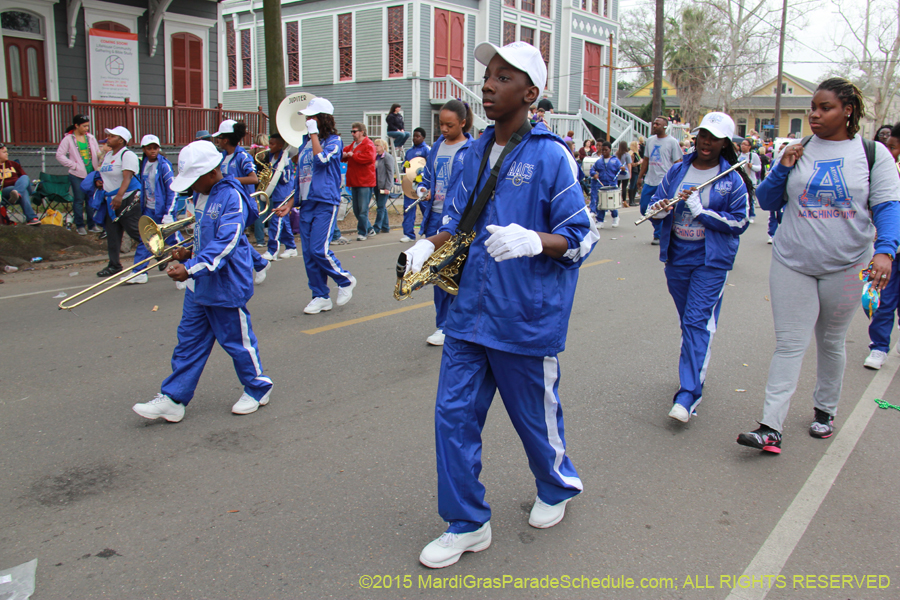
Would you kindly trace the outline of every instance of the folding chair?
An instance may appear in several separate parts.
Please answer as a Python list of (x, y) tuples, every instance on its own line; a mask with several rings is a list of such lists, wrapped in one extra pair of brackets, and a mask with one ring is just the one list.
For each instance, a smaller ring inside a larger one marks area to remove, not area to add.
[(31, 196), (31, 203), (40, 208), (39, 219), (44, 217), (48, 209), (53, 208), (64, 213), (71, 213), (74, 200), (70, 190), (70, 182), (67, 175), (57, 175), (41, 172), (38, 180), (35, 180), (35, 189)]

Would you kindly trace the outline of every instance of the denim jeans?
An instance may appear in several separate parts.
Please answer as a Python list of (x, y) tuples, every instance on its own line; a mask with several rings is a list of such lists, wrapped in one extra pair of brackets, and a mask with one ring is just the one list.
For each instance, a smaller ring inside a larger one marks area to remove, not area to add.
[(411, 136), (411, 134), (407, 132), (403, 131), (388, 131), (387, 134), (394, 142), (394, 145), (399, 148), (402, 147)]
[(368, 187), (350, 187), (353, 210), (357, 220), (357, 233), (361, 236), (367, 236), (371, 228), (368, 217), (369, 207), (372, 192), (372, 188)]
[(270, 203), (266, 211), (260, 214), (258, 219), (254, 224), (254, 234), (255, 242), (257, 245), (266, 243), (266, 227), (262, 224), (265, 219), (271, 212), (274, 208)]
[(388, 194), (384, 194), (381, 190), (376, 187), (373, 191), (375, 195), (376, 209), (377, 209), (375, 221), (373, 227), (377, 233), (386, 233), (390, 231), (390, 227), (386, 205)]
[(85, 193), (81, 187), (83, 179), (74, 175), (70, 174), (68, 176), (73, 194), (73, 214), (75, 226), (80, 228), (85, 226), (85, 212), (87, 212), (87, 216), (86, 220), (88, 229), (93, 228), (94, 224), (91, 215), (91, 211), (86, 205), (86, 198)]
[(11, 193), (13, 190), (18, 191), (20, 198), (18, 203), (22, 208), (26, 221), (29, 221), (36, 216), (31, 205), (30, 198), (30, 180), (27, 175), (23, 175), (18, 179), (14, 185), (4, 187), (2, 190), (2, 198), (7, 204), (16, 205), (11, 200)]

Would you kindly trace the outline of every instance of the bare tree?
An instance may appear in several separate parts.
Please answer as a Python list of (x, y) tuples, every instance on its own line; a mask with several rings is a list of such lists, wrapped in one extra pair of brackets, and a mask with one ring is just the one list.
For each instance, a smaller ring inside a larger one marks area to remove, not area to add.
[(863, 3), (843, 3), (833, 0), (835, 11), (846, 24), (849, 34), (842, 40), (836, 40), (837, 47), (844, 51), (844, 60), (852, 67), (851, 78), (866, 82), (864, 88), (871, 96), (875, 122), (883, 124), (900, 87), (897, 70), (900, 59), (900, 0), (869, 0)]
[[(655, 3), (641, 5), (633, 10), (623, 13), (620, 19), (621, 44), (619, 50), (622, 66), (639, 68), (634, 78), (638, 87), (649, 81), (653, 81), (653, 68), (655, 53)], [(665, 37), (668, 38), (671, 31), (672, 16), (679, 13), (680, 0), (667, 0), (665, 4), (666, 26)]]

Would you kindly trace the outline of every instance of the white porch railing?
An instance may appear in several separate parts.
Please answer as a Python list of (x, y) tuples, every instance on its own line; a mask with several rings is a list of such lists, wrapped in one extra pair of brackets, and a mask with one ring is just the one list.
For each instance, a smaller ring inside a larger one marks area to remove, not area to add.
[(431, 100), (444, 102), (454, 99), (459, 99), (469, 104), (473, 112), (474, 120), (473, 126), (477, 129), (483, 131), (490, 123), (485, 113), (481, 97), (451, 76), (448, 75), (440, 78), (431, 79), (430, 96)]
[(549, 113), (544, 115), (545, 123), (550, 130), (561, 137), (565, 137), (568, 131), (574, 131), (573, 139), (575, 143), (576, 152), (583, 144), (584, 140), (593, 138), (592, 134), (585, 124), (580, 113), (572, 115), (566, 114)]
[(613, 103), (611, 113), (606, 106), (596, 102), (586, 96), (582, 96), (582, 110), (586, 119), (595, 126), (605, 131), (609, 128), (610, 137), (618, 140), (630, 142), (639, 136), (650, 137), (650, 124), (623, 108)]
[(682, 124), (671, 123), (667, 126), (666, 131), (667, 135), (671, 135), (680, 143), (686, 138), (690, 135), (690, 126)]

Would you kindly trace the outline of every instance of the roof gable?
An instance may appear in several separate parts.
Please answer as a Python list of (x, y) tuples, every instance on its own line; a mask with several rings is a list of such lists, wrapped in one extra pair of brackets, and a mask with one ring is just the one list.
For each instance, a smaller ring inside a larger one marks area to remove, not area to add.
[[(641, 87), (627, 95), (627, 97), (648, 97), (652, 96), (653, 87), (654, 81), (649, 81)], [(677, 87), (663, 77), (662, 87), (666, 96), (671, 97), (677, 96)]]
[[(817, 84), (803, 79), (787, 73), (783, 73), (783, 82), (788, 90), (792, 90), (794, 92), (786, 95), (801, 96), (812, 96), (817, 88)], [(767, 81), (749, 94), (751, 96), (775, 96), (774, 88), (777, 80), (777, 76)]]

